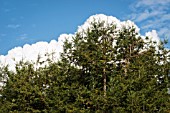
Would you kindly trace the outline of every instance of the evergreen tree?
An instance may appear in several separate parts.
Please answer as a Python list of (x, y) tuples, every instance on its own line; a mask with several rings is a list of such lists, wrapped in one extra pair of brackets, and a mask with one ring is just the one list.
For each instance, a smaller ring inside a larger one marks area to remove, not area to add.
[(124, 28), (120, 30), (117, 29), (114, 24), (107, 25), (103, 22), (92, 22), (92, 27), (85, 31), (76, 33), (76, 34), (72, 42), (66, 41), (64, 45), (64, 51), (61, 56), (61, 60), (55, 63), (49, 59), (46, 61), (40, 62), (37, 58), (37, 64), (41, 63), (48, 62), (48, 65), (35, 69), (34, 64), (21, 62), (16, 66), (16, 72), (12, 72), (5, 68), (0, 73), (1, 80), (6, 80), (6, 84), (1, 88), (0, 97), (0, 112), (51, 112), (49, 113), (58, 112), (87, 112), (91, 113), (95, 112), (99, 113), (103, 112), (124, 113), (139, 113), (143, 112), (147, 113), (158, 112), (167, 112), (170, 108), (170, 96), (167, 92), (170, 85), (169, 83), (170, 79), (168, 75), (170, 68), (170, 51), (164, 48), (164, 43), (157, 44), (156, 42), (150, 41), (148, 37), (142, 38), (136, 32), (135, 27), (131, 26), (131, 28)]
[(130, 28), (124, 28), (117, 32), (114, 24), (104, 28), (104, 23), (97, 23), (95, 22), (91, 24), (94, 26), (86, 32), (78, 33), (76, 35), (71, 43), (67, 42), (65, 44), (64, 59), (67, 59), (68, 62), (79, 69), (81, 73), (73, 76), (77, 76), (77, 80), (80, 81), (81, 87), (86, 87), (88, 92), (92, 95), (86, 97), (85, 100), (90, 102), (87, 107), (92, 111), (97, 111), (102, 112), (106, 111), (119, 112), (161, 112), (166, 111), (169, 107), (169, 96), (167, 93), (167, 87), (168, 83), (167, 78), (167, 69), (169, 69), (169, 61), (167, 55), (169, 51), (164, 48), (163, 43), (158, 46), (157, 47), (156, 42), (150, 41), (148, 37), (144, 39), (140, 37), (133, 26)]
[(47, 112), (48, 108), (48, 104), (46, 100), (45, 82), (49, 79), (44, 77), (46, 76), (42, 76), (41, 72), (37, 71), (34, 71), (33, 65), (28, 63), (20, 62), (16, 67), (16, 72), (13, 72), (7, 71), (8, 78), (6, 84), (3, 88), (1, 94), (1, 104), (0, 108), (1, 112)]

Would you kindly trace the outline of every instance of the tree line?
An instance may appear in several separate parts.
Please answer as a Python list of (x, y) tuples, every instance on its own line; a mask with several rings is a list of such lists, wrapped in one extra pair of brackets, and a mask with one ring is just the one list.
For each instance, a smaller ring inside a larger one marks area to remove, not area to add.
[[(0, 75), (0, 81), (5, 80), (4, 85), (0, 90), (0, 112), (5, 113), (9, 112), (20, 113), (25, 113), (29, 112), (34, 113), (58, 113), (62, 112), (75, 113), (79, 112), (86, 113), (107, 113), (160, 113), (169, 112), (170, 108), (170, 94), (168, 94), (168, 89), (170, 86), (170, 76), (168, 76), (170, 68), (170, 51), (164, 47), (166, 43), (166, 41), (158, 43), (153, 41), (148, 37), (141, 37), (136, 31), (135, 27), (127, 28), (123, 28), (120, 30), (116, 30), (116, 26), (114, 24), (104, 28), (104, 22), (92, 22), (92, 27), (85, 32), (76, 33), (71, 42), (67, 40), (65, 41), (62, 54), (59, 61), (54, 62), (50, 59), (44, 62), (48, 62), (48, 65), (35, 69), (34, 63), (20, 61), (15, 67), (16, 71), (14, 72), (8, 70), (8, 66), (1, 68)], [(44, 63), (42, 62), (36, 62), (39, 63)]]

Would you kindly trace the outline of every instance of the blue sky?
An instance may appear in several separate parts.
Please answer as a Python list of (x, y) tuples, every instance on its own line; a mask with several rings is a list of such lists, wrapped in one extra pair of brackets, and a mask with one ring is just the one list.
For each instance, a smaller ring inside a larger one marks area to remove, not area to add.
[[(22, 46), (27, 43), (27, 44), (31, 44), (35, 43), (39, 41), (46, 41), (48, 42), (53, 39), (58, 39), (59, 35), (65, 33), (72, 34), (76, 31), (78, 26), (82, 25), (89, 16), (96, 14), (102, 14), (114, 16), (121, 20), (126, 20), (128, 19), (134, 21), (138, 25), (141, 30), (141, 33), (144, 33), (153, 29), (157, 30), (157, 32), (162, 39), (166, 37), (170, 40), (170, 0), (0, 0), (0, 54), (6, 55), (9, 50), (13, 48), (18, 46)], [(170, 47), (169, 43), (166, 47)]]

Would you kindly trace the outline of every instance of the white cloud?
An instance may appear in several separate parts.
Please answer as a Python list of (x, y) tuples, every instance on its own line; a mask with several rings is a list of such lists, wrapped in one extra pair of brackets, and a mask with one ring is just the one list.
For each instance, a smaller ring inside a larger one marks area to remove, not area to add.
[(78, 32), (87, 31), (87, 29), (92, 27), (91, 21), (92, 23), (93, 21), (96, 22), (103, 22), (104, 20), (105, 24), (104, 22), (104, 27), (108, 27), (107, 26), (112, 24), (116, 24), (116, 26), (120, 28), (121, 24), (120, 26), (120, 20), (119, 20), (115, 17), (111, 16), (107, 16), (103, 14), (99, 14), (91, 16), (90, 16), (83, 25), (78, 27)]
[[(44, 62), (47, 58), (46, 53), (50, 53), (48, 54), (54, 53), (52, 58), (55, 62), (56, 61), (60, 58), (60, 54), (63, 50), (63, 43), (66, 39), (71, 42), (73, 37), (76, 35), (72, 34), (63, 34), (58, 37), (58, 41), (54, 40), (52, 40), (49, 42), (50, 43), (41, 41), (31, 45), (27, 44), (26, 44), (22, 47), (16, 47), (8, 51), (8, 54), (4, 56), (5, 55), (0, 55), (0, 66), (7, 65), (9, 65), (9, 69), (11, 70), (15, 70), (15, 67), (16, 63), (22, 60), (27, 61), (34, 63), (36, 63), (39, 54), (41, 56), (40, 60)], [(120, 30), (123, 28), (132, 29), (130, 28), (134, 27), (136, 28), (136, 32), (139, 33), (140, 29), (131, 21), (129, 20), (125, 21), (121, 21), (116, 18), (111, 16), (107, 16), (103, 14), (97, 14), (99, 15), (94, 15), (88, 18), (86, 22), (81, 26), (79, 26), (77, 32), (83, 32), (81, 31), (87, 32), (87, 29), (92, 27), (91, 23), (95, 20), (97, 22), (105, 22), (103, 27), (108, 27), (108, 25), (112, 24), (116, 26), (117, 29), (115, 30)], [(159, 38), (155, 30), (152, 31), (145, 34), (148, 36), (153, 38), (151, 39), (158, 41), (159, 39)], [(27, 36), (27, 34), (23, 34), (23, 36)], [(36, 67), (39, 67), (41, 65), (36, 65)]]
[(151, 31), (146, 33), (145, 36), (147, 36), (151, 39), (149, 40), (156, 41), (158, 44), (160, 41), (160, 39), (156, 31), (157, 30), (153, 30)]
[(9, 69), (11, 70), (15, 70), (15, 64), (22, 60), (27, 61), (34, 63), (37, 61), (38, 55), (42, 56), (41, 61), (47, 59), (47, 56), (45, 56), (46, 53), (50, 53), (49, 54), (53, 52), (54, 53), (53, 58), (54, 61), (57, 61), (60, 55), (60, 52), (62, 52), (63, 46), (63, 42), (67, 37), (67, 39), (72, 38), (72, 35), (62, 34), (58, 39), (58, 41), (54, 40), (52, 40), (48, 43), (49, 42), (42, 42), (44, 41), (38, 42), (32, 45), (26, 44), (22, 47), (16, 47), (13, 49), (9, 50), (7, 55), (0, 55), (0, 64), (7, 65), (9, 65)]
[(147, 19), (158, 15), (162, 15), (166, 13), (163, 11), (159, 11), (155, 10), (151, 12), (148, 11), (150, 10), (145, 10), (144, 12), (140, 13), (136, 19), (134, 19), (138, 22), (142, 21)]
[(104, 27), (108, 27), (110, 25), (114, 25), (116, 26), (116, 30), (120, 30), (125, 27), (125, 28), (129, 28), (129, 29), (133, 27), (137, 28), (136, 29), (136, 32), (139, 32), (140, 30), (136, 24), (135, 26), (135, 23), (129, 20), (125, 21), (122, 21), (122, 22), (115, 17), (111, 16), (107, 16), (103, 14), (99, 14), (91, 16), (90, 16), (83, 25), (79, 26), (78, 27), (77, 33), (78, 32), (86, 32), (88, 28), (91, 28), (92, 26), (92, 24), (90, 23), (95, 22), (104, 22), (103, 28)]
[(7, 29), (8, 28), (16, 29), (20, 27), (22, 25), (16, 24), (11, 24), (7, 25)]

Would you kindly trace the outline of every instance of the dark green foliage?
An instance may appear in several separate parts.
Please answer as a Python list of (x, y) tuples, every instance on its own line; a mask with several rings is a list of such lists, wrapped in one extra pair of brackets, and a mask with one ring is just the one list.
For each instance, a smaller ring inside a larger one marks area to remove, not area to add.
[(170, 61), (169, 50), (165, 49), (163, 42), (158, 46), (147, 38), (145, 40), (138, 35), (135, 31), (135, 28), (127, 29), (125, 28), (118, 32), (113, 24), (105, 28), (103, 23), (97, 23), (95, 22), (91, 24), (94, 26), (84, 33), (77, 33), (75, 37), (73, 37), (73, 42), (66, 41), (64, 47), (64, 51), (61, 56), (61, 60), (56, 63), (54, 63), (48, 58), (49, 65), (43, 68), (35, 69), (33, 64), (21, 62), (16, 66), (16, 72), (11, 72), (6, 68), (2, 69), (0, 78), (7, 77), (6, 85), (1, 89), (0, 106), (0, 112), (40, 112), (44, 113), (48, 112), (53, 113), (57, 112), (84, 113), (103, 113), (107, 112), (114, 113), (141, 113), (168, 112), (170, 109), (170, 96), (167, 92), (167, 88), (170, 88), (168, 73), (170, 69)]
[(45, 93), (46, 95), (45, 87), (43, 86), (48, 79), (46, 79), (44, 75), (43, 77), (42, 74), (37, 70), (38, 71), (34, 71), (33, 65), (31, 64), (20, 62), (21, 63), (16, 66), (16, 72), (8, 72), (7, 74), (9, 78), (1, 94), (2, 95), (1, 100), (1, 111), (4, 112), (27, 112), (46, 112), (48, 109), (48, 105), (47, 103)]

